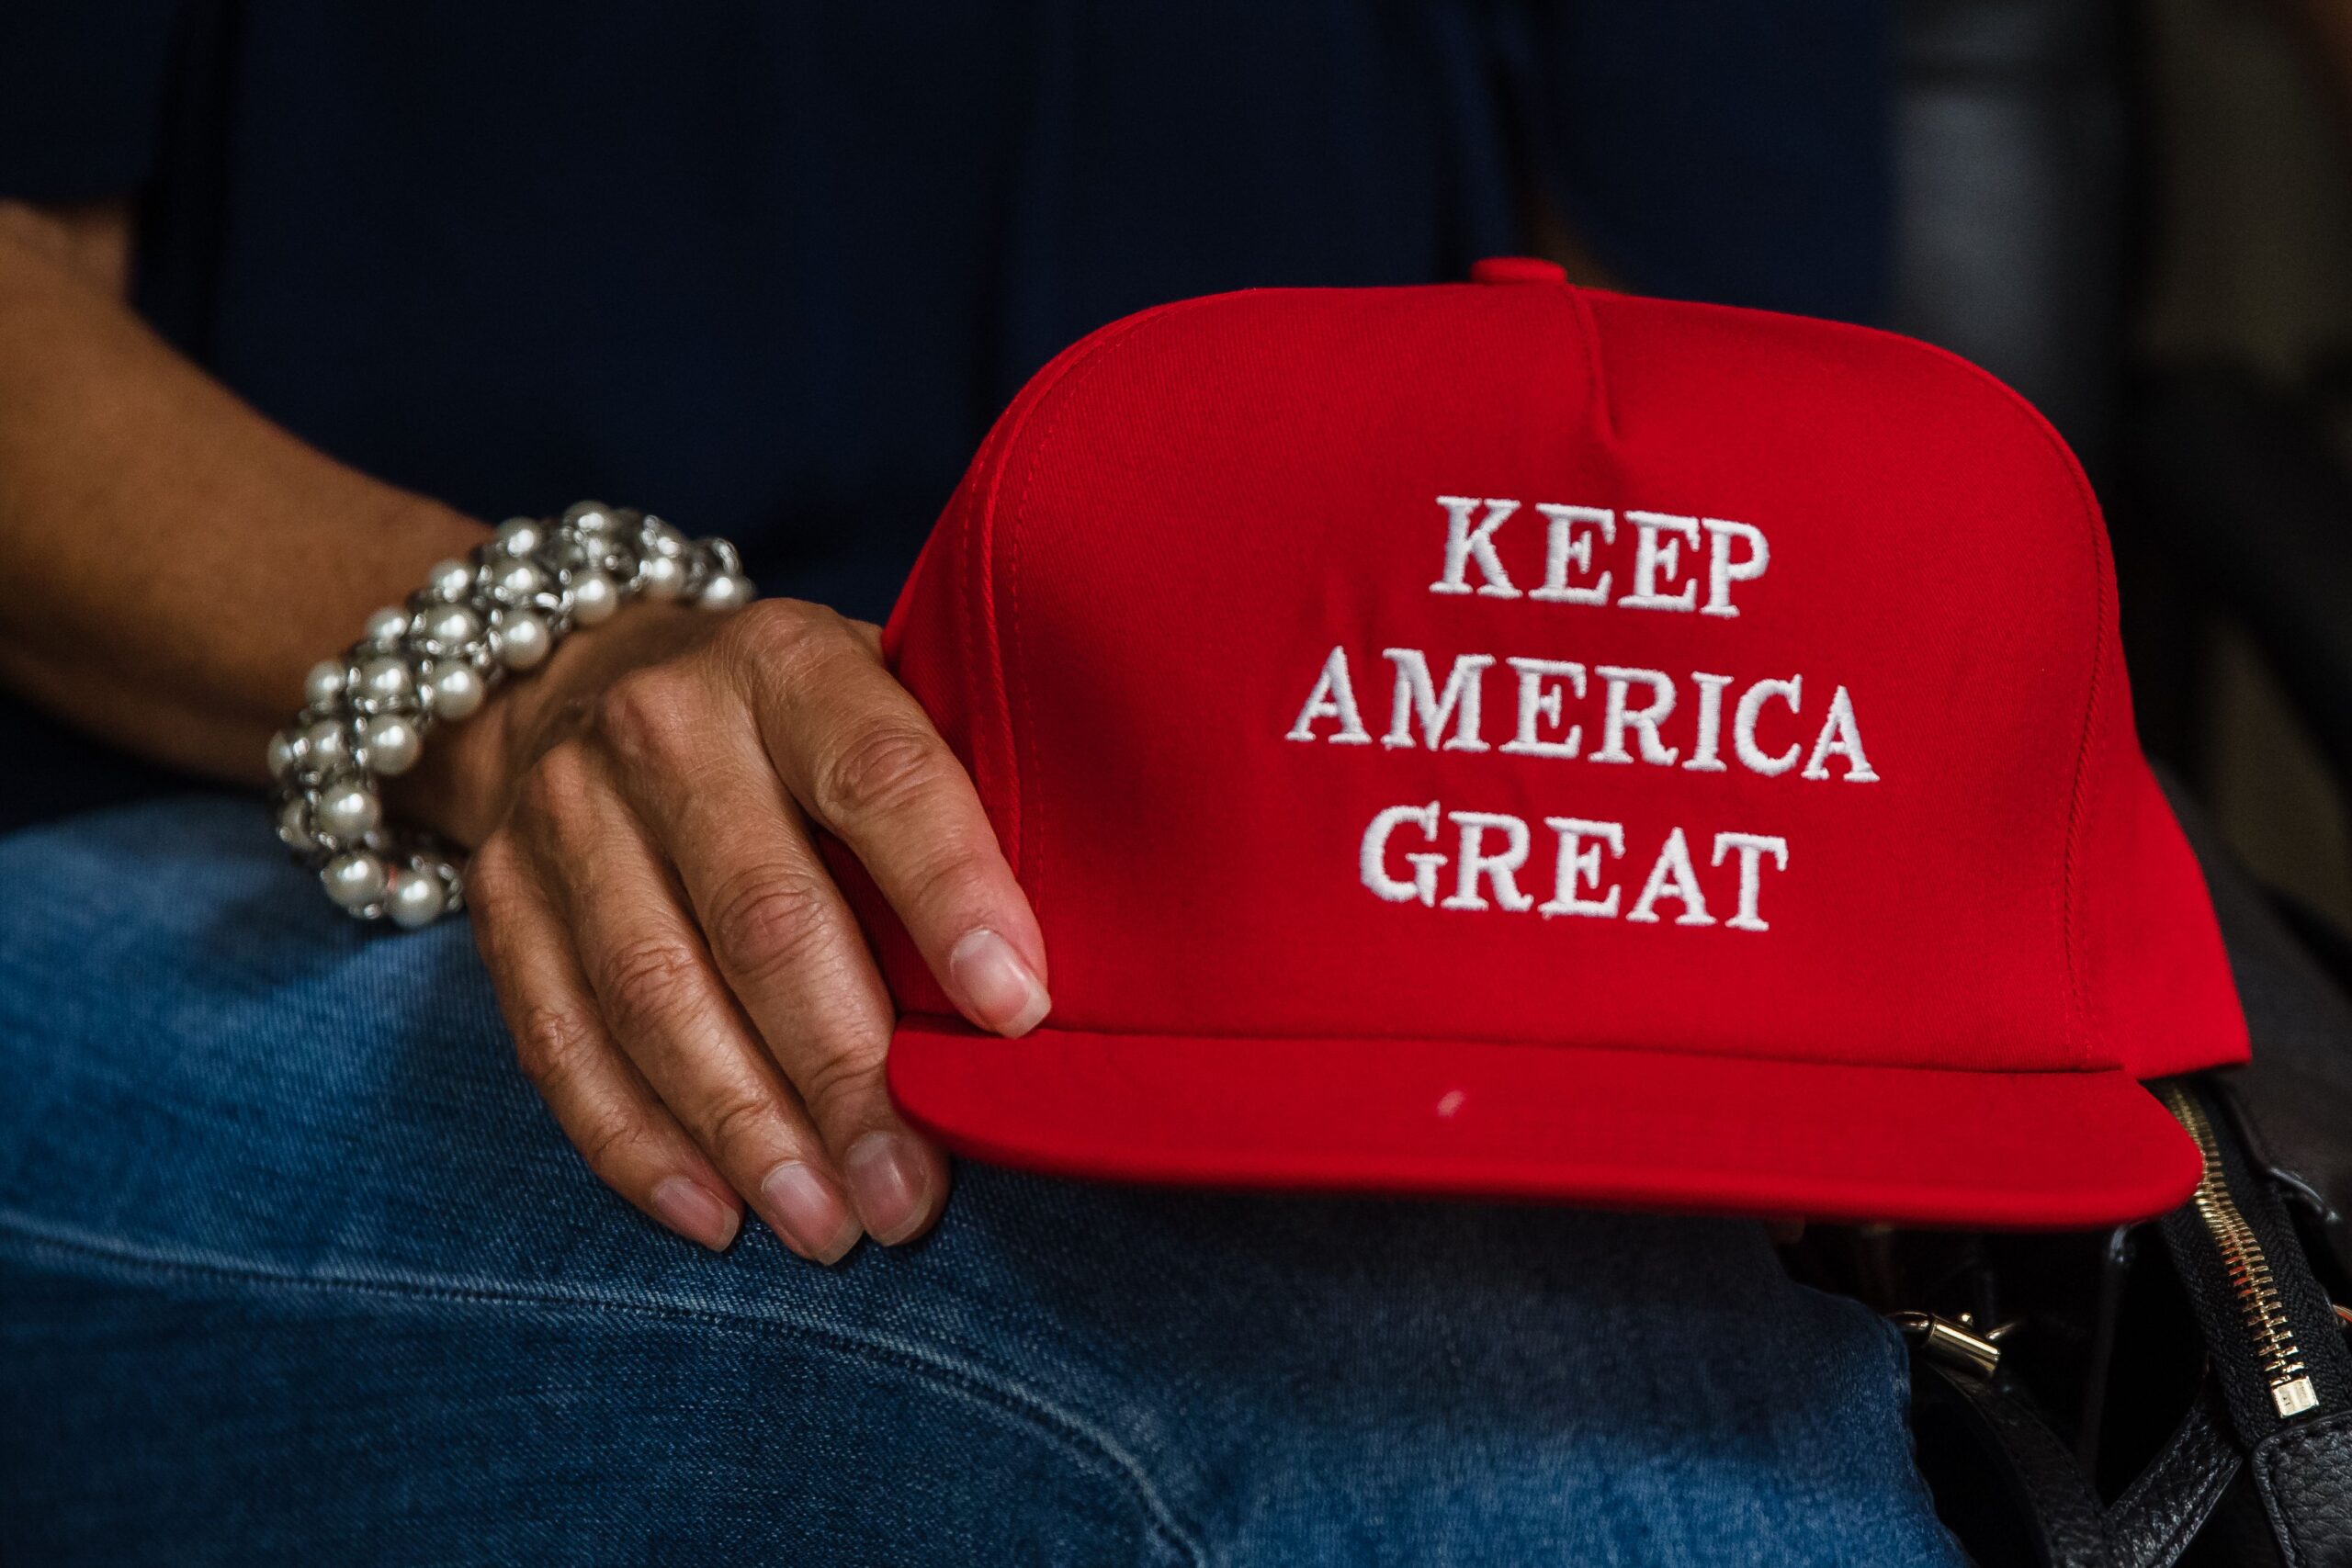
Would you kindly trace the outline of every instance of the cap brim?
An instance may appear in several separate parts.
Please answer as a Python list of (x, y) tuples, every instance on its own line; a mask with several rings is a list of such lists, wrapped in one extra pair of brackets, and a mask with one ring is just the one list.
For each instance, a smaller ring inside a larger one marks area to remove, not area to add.
[(1853, 1066), (1609, 1049), (1374, 1039), (1182, 1038), (1043, 1029), (1019, 1040), (1001, 1040), (946, 1020), (902, 1020), (889, 1053), (889, 1084), (903, 1112), (961, 1155), (1071, 1177), (1216, 1187), (1548, 1200), (1598, 1206), (1930, 1224), (2074, 1228), (2145, 1218), (2185, 1201), (2202, 1170), (2196, 1145), (2150, 1092), (2121, 1070), (2013, 1073)]

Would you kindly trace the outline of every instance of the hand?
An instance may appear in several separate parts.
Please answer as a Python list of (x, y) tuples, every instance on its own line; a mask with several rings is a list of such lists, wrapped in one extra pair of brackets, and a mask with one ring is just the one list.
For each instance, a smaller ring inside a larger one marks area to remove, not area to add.
[(481, 716), (447, 734), (447, 760), (416, 787), (435, 792), (424, 814), (477, 848), (467, 876), (475, 930), (524, 1066), (570, 1137), (604, 1181), (662, 1224), (716, 1250), (733, 1242), (744, 1201), (797, 1253), (831, 1264), (865, 1234), (890, 1244), (920, 1235), (938, 1216), (948, 1181), (944, 1156), (896, 1114), (883, 1079), (894, 1010), (861, 930), (811, 839), (821, 828), (854, 852), (967, 1018), (1008, 1036), (1032, 1029), (1048, 1010), (1042, 937), (967, 776), (913, 699), (882, 667), (876, 628), (802, 602), (767, 599), (728, 616), (642, 604), (567, 642), (541, 673), (508, 687)]

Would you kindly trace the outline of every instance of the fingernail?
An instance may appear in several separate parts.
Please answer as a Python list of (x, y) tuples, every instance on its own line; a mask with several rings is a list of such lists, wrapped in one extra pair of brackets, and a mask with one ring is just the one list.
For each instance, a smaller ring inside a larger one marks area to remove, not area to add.
[(650, 1193), (650, 1202), (662, 1219), (673, 1229), (715, 1252), (723, 1252), (732, 1244), (740, 1226), (740, 1213), (701, 1184), (685, 1178), (673, 1176), (659, 1181)]
[(905, 1134), (887, 1131), (869, 1132), (853, 1143), (844, 1159), (845, 1171), (866, 1231), (885, 1246), (894, 1244), (914, 1234), (925, 1221), (931, 1185), (931, 1165)]
[(1044, 1018), (1052, 1005), (1042, 983), (1008, 942), (995, 931), (984, 929), (969, 932), (952, 949), (948, 963), (950, 977), (960, 992), (968, 1012), (987, 1027), (1005, 1036), (1023, 1035)]
[(763, 1213), (794, 1249), (815, 1262), (831, 1265), (847, 1253), (859, 1238), (860, 1227), (830, 1182), (801, 1162), (788, 1161), (775, 1167), (762, 1182)]

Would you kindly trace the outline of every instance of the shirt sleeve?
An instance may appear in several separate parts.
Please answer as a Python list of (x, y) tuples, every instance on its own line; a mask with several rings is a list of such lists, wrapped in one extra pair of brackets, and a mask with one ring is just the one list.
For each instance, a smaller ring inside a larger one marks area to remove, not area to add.
[(128, 194), (144, 183), (153, 167), (181, 0), (0, 0), (0, 197), (40, 200), (94, 199)]

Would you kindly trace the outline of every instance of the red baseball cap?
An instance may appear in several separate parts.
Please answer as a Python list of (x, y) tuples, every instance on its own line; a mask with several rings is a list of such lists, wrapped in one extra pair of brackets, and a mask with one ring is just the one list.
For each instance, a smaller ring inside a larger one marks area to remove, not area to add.
[(2195, 1146), (2139, 1080), (2244, 1059), (2246, 1034), (2199, 872), (2136, 746), (2101, 517), (2075, 462), (2031, 407), (1984, 372), (1934, 347), (1855, 326), (1576, 289), (1548, 263), (1499, 259), (1462, 286), (1238, 292), (1152, 309), (1093, 333), (1038, 374), (998, 423), (933, 536), (887, 628), (886, 654), (967, 766), (1045, 932), (1056, 1010), (1028, 1037), (1003, 1041), (965, 1026), (900, 929), (862, 895), (901, 1009), (888, 1078), (904, 1113), (965, 1155), (1068, 1175), (1224, 1186), (1509, 1196), (1710, 1212), (1996, 1225), (2087, 1225), (2153, 1214), (2186, 1199), (2200, 1172)]

